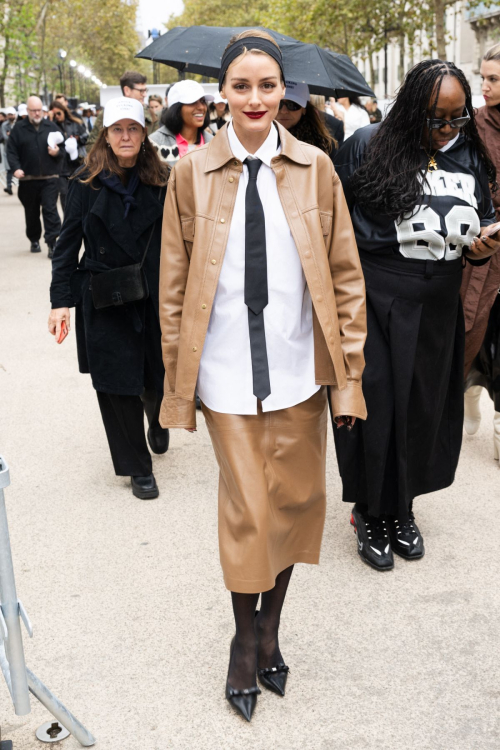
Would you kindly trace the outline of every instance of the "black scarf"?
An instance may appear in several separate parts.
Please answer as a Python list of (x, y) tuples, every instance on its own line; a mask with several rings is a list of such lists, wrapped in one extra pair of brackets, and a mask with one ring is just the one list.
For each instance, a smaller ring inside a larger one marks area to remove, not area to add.
[(130, 208), (137, 208), (137, 203), (134, 194), (139, 184), (139, 177), (137, 169), (133, 169), (130, 174), (129, 180), (126, 186), (122, 183), (118, 175), (114, 173), (110, 173), (103, 170), (99, 175), (99, 179), (103, 185), (112, 191), (118, 194), (122, 197), (125, 207), (124, 218), (127, 218)]

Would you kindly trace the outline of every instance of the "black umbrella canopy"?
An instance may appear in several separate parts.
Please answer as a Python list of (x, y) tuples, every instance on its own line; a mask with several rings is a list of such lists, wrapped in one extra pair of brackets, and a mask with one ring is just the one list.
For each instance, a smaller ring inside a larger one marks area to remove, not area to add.
[[(262, 29), (272, 35), (282, 50), (286, 80), (307, 83), (312, 94), (341, 96), (350, 93), (366, 96), (374, 96), (373, 92), (348, 56), (327, 51), (314, 44), (307, 44), (268, 29)], [(223, 51), (232, 37), (248, 29), (244, 27), (225, 27), (194, 26), (190, 27), (176, 27), (160, 37), (138, 53), (137, 57), (163, 63), (177, 69), (214, 78), (218, 78)]]

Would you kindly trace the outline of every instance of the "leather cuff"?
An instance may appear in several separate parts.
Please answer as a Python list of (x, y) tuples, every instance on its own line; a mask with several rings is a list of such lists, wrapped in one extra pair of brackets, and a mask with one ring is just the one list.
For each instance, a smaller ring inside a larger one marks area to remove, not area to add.
[(195, 400), (187, 400), (171, 394), (172, 395), (165, 395), (162, 402), (159, 418), (160, 425), (164, 428), (177, 428), (196, 429), (196, 405)]
[(332, 385), (328, 386), (328, 394), (334, 419), (339, 416), (348, 415), (364, 420), (367, 418), (367, 411), (362, 389), (361, 383), (357, 381), (351, 381), (347, 380), (347, 386), (340, 391), (337, 386)]

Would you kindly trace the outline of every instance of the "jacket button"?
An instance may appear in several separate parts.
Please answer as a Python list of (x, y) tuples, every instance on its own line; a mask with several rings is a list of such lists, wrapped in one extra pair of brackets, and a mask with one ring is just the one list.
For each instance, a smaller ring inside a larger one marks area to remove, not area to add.
[(197, 351), (197, 347), (195, 347), (197, 346), (193, 347), (193, 352), (196, 352)]
[(104, 254), (105, 253), (105, 249), (104, 247), (100, 247), (99, 250), (100, 254)]
[(206, 304), (202, 304), (202, 306), (201, 306), (203, 310), (206, 309), (207, 305)]
[(225, 219), (223, 218), (221, 218), (220, 221), (220, 223), (224, 224), (225, 223)]
[(215, 265), (217, 261), (215, 260), (217, 259), (212, 259), (211, 262), (211, 264)]
[(323, 299), (321, 295), (317, 295), (316, 299), (318, 302), (322, 302)]
[(230, 177), (228, 181), (230, 182), (228, 183), (232, 183), (234, 182), (234, 178), (232, 177)]
[(306, 258), (310, 258), (311, 257), (311, 253), (308, 251), (306, 251), (304, 255), (305, 255)]
[(238, 161), (234, 161), (234, 166), (238, 166)]

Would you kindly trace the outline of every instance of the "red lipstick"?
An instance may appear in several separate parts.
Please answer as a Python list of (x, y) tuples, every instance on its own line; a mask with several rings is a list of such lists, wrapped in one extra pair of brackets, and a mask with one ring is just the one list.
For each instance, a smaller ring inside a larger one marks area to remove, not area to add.
[(268, 112), (264, 111), (258, 111), (256, 112), (244, 112), (245, 115), (251, 119), (260, 119)]

